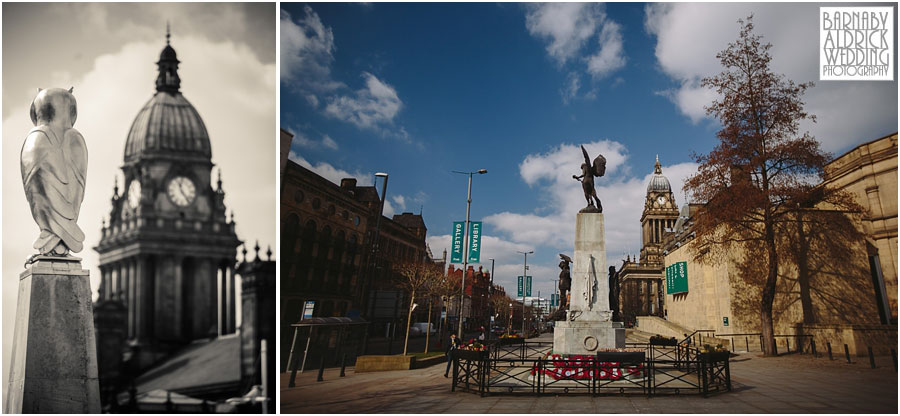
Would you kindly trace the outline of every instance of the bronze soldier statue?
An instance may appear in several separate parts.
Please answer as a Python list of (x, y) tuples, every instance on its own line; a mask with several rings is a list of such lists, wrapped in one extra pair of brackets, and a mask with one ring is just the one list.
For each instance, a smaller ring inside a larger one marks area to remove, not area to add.
[(551, 319), (556, 321), (565, 320), (567, 309), (568, 311), (567, 293), (571, 287), (571, 280), (569, 263), (572, 263), (572, 259), (568, 256), (560, 253), (559, 255), (561, 259), (559, 266), (561, 270), (559, 277), (560, 304), (556, 312), (551, 317)]

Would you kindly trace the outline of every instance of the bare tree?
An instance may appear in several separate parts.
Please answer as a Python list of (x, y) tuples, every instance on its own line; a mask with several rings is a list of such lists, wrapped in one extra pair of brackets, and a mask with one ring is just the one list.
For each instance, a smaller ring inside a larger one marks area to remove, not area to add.
[(440, 276), (440, 272), (434, 264), (423, 261), (406, 261), (394, 264), (394, 269), (398, 274), (399, 277), (395, 285), (409, 294), (409, 303), (403, 354), (406, 355), (407, 351), (410, 327), (412, 314), (416, 299), (417, 294), (421, 294), (429, 281), (434, 280), (435, 277)]
[(761, 44), (761, 37), (753, 34), (752, 16), (738, 21), (741, 25), (739, 38), (716, 56), (725, 69), (720, 74), (703, 79), (702, 85), (714, 89), (719, 96), (707, 109), (707, 113), (716, 117), (723, 126), (717, 135), (721, 142), (707, 155), (693, 155), (699, 165), (698, 172), (687, 180), (685, 188), (697, 201), (705, 204), (693, 225), (699, 243), (694, 246), (697, 260), (704, 261), (714, 257), (703, 255), (711, 244), (727, 248), (735, 243), (750, 250), (756, 250), (763, 256), (745, 256), (744, 262), (754, 262), (764, 273), (765, 278), (760, 287), (759, 315), (765, 355), (775, 354), (773, 307), (779, 273), (779, 233), (785, 232), (784, 224), (791, 221), (801, 202), (815, 204), (838, 194), (815, 192), (810, 183), (823, 179), (824, 165), (831, 156), (819, 149), (819, 143), (807, 132), (799, 134), (799, 121), (815, 117), (806, 113), (800, 97), (813, 83), (796, 84), (770, 69), (769, 43)]

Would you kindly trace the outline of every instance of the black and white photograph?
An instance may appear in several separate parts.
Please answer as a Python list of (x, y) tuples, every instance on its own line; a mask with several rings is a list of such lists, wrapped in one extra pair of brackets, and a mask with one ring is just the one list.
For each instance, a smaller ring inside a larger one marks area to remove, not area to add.
[(4, 3), (2, 10), (2, 269), (2, 345), (3, 411), (7, 413), (275, 413), (276, 297), (276, 9), (274, 3)]

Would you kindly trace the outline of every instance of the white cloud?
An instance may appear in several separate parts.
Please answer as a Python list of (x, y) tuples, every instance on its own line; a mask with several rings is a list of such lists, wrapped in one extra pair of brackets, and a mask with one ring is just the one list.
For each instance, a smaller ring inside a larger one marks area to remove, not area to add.
[[(532, 36), (546, 42), (546, 52), (561, 67), (571, 61), (584, 66), (584, 71), (591, 75), (592, 80), (598, 80), (606, 77), (625, 66), (626, 61), (620, 25), (607, 17), (603, 4), (593, 3), (528, 3), (526, 7), (526, 28)], [(579, 73), (570, 71), (560, 92), (564, 103), (568, 103), (577, 96), (580, 86)], [(596, 97), (596, 89), (589, 89), (584, 98), (592, 99)]]
[(292, 145), (296, 144), (301, 147), (308, 149), (326, 148), (334, 150), (338, 150), (339, 146), (329, 135), (322, 135), (322, 139), (318, 140), (309, 138), (306, 133), (299, 129), (294, 128), (288, 130), (295, 135), (292, 140)]
[(573, 99), (577, 96), (580, 86), (580, 81), (578, 73), (574, 72), (570, 72), (568, 77), (566, 86), (560, 92), (563, 98), (564, 104), (567, 104)]
[[(715, 93), (699, 86), (700, 79), (723, 71), (716, 54), (738, 38), (739, 30), (738, 20), (753, 14), (754, 31), (774, 46), (770, 50), (772, 70), (798, 83), (818, 80), (818, 4), (736, 3), (724, 4), (712, 3), (662, 3), (645, 6), (645, 29), (656, 38), (655, 54), (661, 70), (680, 84), (675, 89), (663, 92), (683, 114), (696, 123), (706, 118), (704, 106), (710, 104)], [(819, 82), (804, 95), (806, 110), (818, 117), (817, 123), (801, 122), (801, 129), (810, 131), (822, 144), (826, 151), (837, 151), (897, 131), (897, 81), (889, 82), (865, 82), (855, 81)]]
[(358, 170), (353, 173), (337, 168), (326, 162), (320, 162), (314, 165), (293, 150), (289, 154), (289, 160), (290, 160), (310, 170), (335, 184), (340, 185), (341, 179), (346, 178), (357, 178), (357, 186), (371, 186), (373, 182), (374, 173), (364, 173)]
[(363, 72), (362, 76), (365, 80), (365, 88), (356, 91), (353, 96), (347, 96), (331, 97), (325, 109), (326, 114), (343, 121), (349, 122), (360, 128), (369, 129), (374, 129), (387, 124), (392, 124), (395, 116), (399, 113), (403, 104), (394, 88), (368, 72)]
[(621, 33), (621, 26), (613, 21), (607, 21), (603, 26), (599, 36), (599, 40), (600, 48), (597, 53), (587, 58), (588, 64), (588, 72), (593, 76), (597, 78), (603, 78), (616, 71), (624, 67), (626, 60), (624, 54), (623, 39)]
[(322, 145), (327, 148), (334, 150), (338, 150), (339, 146), (338, 145), (331, 137), (327, 135), (323, 135), (322, 141)]
[[(304, 6), (304, 14), (301, 18), (294, 20), (286, 10), (281, 9), (281, 81), (296, 86), (302, 89), (318, 93), (330, 91), (339, 88), (342, 84), (333, 80), (331, 76), (331, 65), (334, 59), (333, 54), (336, 48), (331, 28), (324, 25), (318, 15), (310, 6)], [(312, 103), (318, 101), (314, 95), (308, 93), (307, 98)]]
[(601, 5), (594, 3), (532, 3), (527, 5), (526, 26), (531, 35), (548, 41), (546, 48), (548, 54), (561, 65), (576, 55), (590, 37), (596, 32), (597, 28), (606, 16)]
[(402, 211), (406, 209), (406, 201), (404, 196), (400, 195), (396, 195), (391, 198), (394, 203), (397, 204), (398, 211)]

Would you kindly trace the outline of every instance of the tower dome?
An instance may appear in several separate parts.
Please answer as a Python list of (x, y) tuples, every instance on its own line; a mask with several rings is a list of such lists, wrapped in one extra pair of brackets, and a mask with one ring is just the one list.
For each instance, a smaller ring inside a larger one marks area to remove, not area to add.
[(175, 51), (169, 43), (169, 34), (167, 30), (167, 43), (157, 63), (159, 73), (156, 83), (156, 93), (143, 107), (134, 119), (126, 140), (124, 158), (125, 162), (135, 161), (144, 156), (176, 153), (182, 157), (196, 156), (206, 159), (211, 159), (210, 141), (205, 125), (198, 112), (180, 92), (180, 79), (177, 72), (179, 62)]
[(648, 185), (647, 192), (671, 192), (671, 187), (669, 182), (667, 178), (662, 175), (662, 171), (660, 163), (657, 155), (654, 171), (654, 175), (652, 176)]

